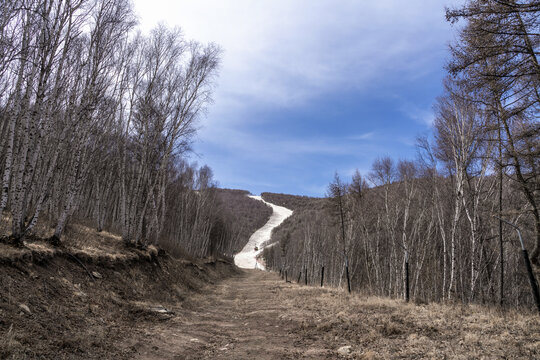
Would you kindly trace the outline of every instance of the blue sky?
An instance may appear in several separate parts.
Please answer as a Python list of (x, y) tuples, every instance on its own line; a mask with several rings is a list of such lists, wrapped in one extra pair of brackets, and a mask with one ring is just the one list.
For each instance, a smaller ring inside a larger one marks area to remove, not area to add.
[(187, 37), (204, 43), (215, 42), (223, 48), (223, 58), (214, 98), (195, 141), (192, 160), (211, 167), (221, 187), (246, 189), (255, 194), (266, 191), (315, 196), (323, 196), (336, 170), (347, 180), (357, 168), (363, 175), (368, 172), (375, 157), (388, 155), (394, 158), (415, 158), (414, 142), (417, 135), (430, 133), (433, 100), (442, 92), (441, 80), (445, 75), (443, 67), (448, 58), (448, 45), (455, 35), (455, 30), (444, 18), (444, 6), (460, 5), (461, 1), (381, 0), (377, 1), (329, 0), (136, 0), (135, 4), (143, 29), (148, 30), (159, 22), (181, 27)]

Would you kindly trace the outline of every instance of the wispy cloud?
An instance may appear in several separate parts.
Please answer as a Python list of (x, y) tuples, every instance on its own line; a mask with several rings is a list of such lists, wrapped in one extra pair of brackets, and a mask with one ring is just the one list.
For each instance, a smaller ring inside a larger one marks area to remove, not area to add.
[(411, 103), (405, 103), (401, 105), (400, 110), (409, 118), (421, 124), (431, 127), (433, 123), (434, 119), (434, 114), (431, 106), (427, 109), (423, 109)]
[(370, 132), (353, 135), (348, 136), (347, 139), (354, 140), (368, 140), (373, 138), (375, 134), (375, 132), (374, 131)]
[(244, 158), (255, 158), (265, 162), (281, 162), (286, 159), (290, 160), (301, 157), (318, 155), (325, 156), (356, 156), (360, 153), (364, 153), (373, 149), (375, 145), (363, 142), (358, 142), (358, 140), (365, 140), (372, 137), (373, 133), (362, 134), (345, 138), (339, 138), (330, 136), (324, 137), (280, 137), (273, 135), (255, 134), (231, 128), (219, 128), (215, 129), (205, 129), (204, 141), (209, 143), (218, 144), (221, 148)]

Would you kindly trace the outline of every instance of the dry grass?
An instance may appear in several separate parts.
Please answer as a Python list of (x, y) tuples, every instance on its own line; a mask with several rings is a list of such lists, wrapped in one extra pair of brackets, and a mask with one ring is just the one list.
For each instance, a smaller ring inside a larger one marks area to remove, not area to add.
[[(117, 342), (130, 333), (132, 326), (147, 327), (146, 320), (155, 321), (155, 313), (148, 310), (155, 305), (174, 307), (180, 301), (197, 316), (211, 311), (215, 325), (203, 327), (208, 334), (208, 358), (230, 341), (226, 324), (236, 323), (233, 339), (251, 339), (253, 330), (243, 329), (246, 323), (258, 330), (265, 323), (264, 331), (272, 330), (274, 353), (284, 354), (285, 358), (340, 358), (336, 350), (343, 346), (351, 346), (350, 358), (392, 359), (396, 358), (469, 359), (493, 359), (504, 358), (527, 359), (540, 358), (540, 317), (536, 314), (511, 311), (501, 312), (493, 308), (471, 305), (425, 304), (406, 304), (402, 301), (356, 294), (350, 296), (342, 290), (284, 284), (276, 275), (259, 272), (245, 284), (232, 279), (226, 287), (217, 287), (214, 295), (191, 293), (223, 275), (218, 263), (196, 263), (189, 260), (143, 261), (134, 266), (123, 266), (132, 261), (156, 258), (157, 250), (152, 247), (145, 251), (125, 249), (120, 236), (79, 225), (72, 225), (66, 231), (63, 248), (58, 249), (43, 241), (28, 241), (19, 249), (0, 243), (0, 263), (5, 262), (0, 285), (0, 358), (37, 352), (33, 338), (37, 335), (47, 340), (40, 342), (39, 353), (50, 355), (62, 349), (65, 354), (84, 348), (81, 358), (90, 356), (95, 358), (116, 351), (120, 357), (130, 358), (136, 350), (116, 349)], [(73, 254), (83, 261), (91, 271), (96, 270), (104, 276), (104, 280), (93, 282), (76, 262), (56, 257), (58, 252)], [(41, 258), (51, 259), (50, 264), (33, 265), (24, 269), (16, 265), (17, 261), (32, 261)], [(23, 314), (18, 306), (26, 303), (32, 310), (32, 314)], [(246, 342), (246, 351), (255, 351), (261, 344)], [(220, 333), (225, 343), (216, 344), (216, 351), (211, 343)], [(70, 336), (62, 337), (66, 329), (76, 329)], [(41, 232), (51, 228), (41, 223)], [(109, 335), (113, 327), (116, 338)], [(240, 352), (240, 340), (235, 340)]]
[(170, 323), (153, 324), (152, 328), (145, 328), (151, 336), (140, 337), (132, 342), (142, 345), (142, 358), (154, 359), (175, 358), (198, 359), (257, 359), (261, 360), (284, 359), (416, 359), (540, 359), (540, 319), (537, 315), (512, 312), (501, 313), (495, 310), (479, 306), (457, 306), (445, 304), (414, 305), (391, 299), (348, 294), (340, 290), (301, 286), (284, 282), (274, 274), (250, 270), (241, 277), (230, 278), (208, 289), (208, 292), (192, 295), (184, 304), (182, 315)]
[(157, 255), (157, 250), (152, 244), (144, 251), (133, 249), (126, 249), (126, 248), (120, 236), (106, 231), (98, 232), (94, 229), (80, 224), (71, 224), (68, 228), (63, 238), (64, 245), (70, 252), (78, 257), (106, 263), (127, 262), (139, 259), (141, 257), (145, 257), (150, 258)]
[[(150, 259), (158, 254), (158, 249), (151, 245), (144, 250), (126, 248), (120, 236), (106, 231), (98, 232), (93, 228), (80, 224), (69, 224), (66, 228), (62, 240), (62, 248), (57, 248), (43, 240), (52, 236), (54, 229), (44, 219), (36, 225), (33, 235), (24, 241), (24, 247), (16, 248), (6, 244), (0, 243), (0, 262), (6, 262), (26, 260), (36, 260), (49, 259), (58, 254), (67, 253), (73, 255), (82, 260), (97, 263), (107, 264), (124, 263), (138, 260), (142, 258)], [(8, 225), (11, 220), (9, 216), (4, 215), (0, 227), (1, 231), (0, 236), (5, 236), (9, 234)]]
[[(44, 217), (39, 219), (32, 232), (34, 236), (41, 238), (47, 238), (53, 235), (54, 231), (54, 228), (50, 222)], [(5, 237), (11, 235), (11, 229), (12, 217), (9, 212), (4, 212), (0, 219), (0, 237)]]
[(288, 320), (302, 320), (297, 330), (308, 336), (324, 334), (325, 342), (333, 343), (335, 348), (341, 345), (352, 345), (353, 349), (351, 356), (359, 356), (369, 354), (375, 358), (425, 358), (442, 359), (446, 358), (465, 359), (521, 358), (526, 359), (540, 358), (540, 317), (536, 314), (526, 314), (513, 311), (503, 312), (477, 305), (461, 306), (442, 304), (414, 305), (391, 299), (354, 295), (350, 296), (340, 290), (303, 287), (292, 285), (280, 295), (282, 299), (293, 310), (285, 314)]
[(13, 330), (13, 325), (11, 325), (5, 334), (0, 335), (0, 358), (4, 359), (9, 357), (19, 349), (21, 345), (15, 338), (15, 334)]

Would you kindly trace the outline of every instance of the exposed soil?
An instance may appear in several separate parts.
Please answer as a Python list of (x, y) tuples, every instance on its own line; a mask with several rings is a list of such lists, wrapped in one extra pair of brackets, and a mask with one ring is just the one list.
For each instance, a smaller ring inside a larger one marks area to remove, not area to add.
[(24, 248), (15, 248), (0, 243), (0, 358), (21, 359), (130, 359), (138, 353), (137, 349), (121, 347), (127, 338), (135, 335), (132, 329), (139, 327), (143, 328), (154, 323), (166, 322), (176, 315), (170, 309), (179, 307), (186, 298), (237, 272), (231, 262), (224, 260), (209, 260), (175, 259), (151, 247), (145, 250), (126, 249), (108, 239), (105, 252), (95, 243), (84, 249), (72, 243), (67, 247), (56, 249), (44, 242), (26, 243)]
[(439, 359), (516, 358), (528, 359), (540, 358), (540, 320), (536, 314), (501, 313), (478, 307), (458, 307), (447, 305), (423, 305), (405, 304), (400, 301), (355, 295), (350, 296), (341, 290), (299, 286), (282, 281), (277, 275), (255, 270), (244, 270), (242, 274), (225, 280), (203, 293), (192, 296), (183, 304), (176, 317), (164, 322), (140, 324), (133, 330), (133, 336), (121, 346), (136, 352), (135, 359), (319, 359), (352, 358), (364, 359), (425, 358)]

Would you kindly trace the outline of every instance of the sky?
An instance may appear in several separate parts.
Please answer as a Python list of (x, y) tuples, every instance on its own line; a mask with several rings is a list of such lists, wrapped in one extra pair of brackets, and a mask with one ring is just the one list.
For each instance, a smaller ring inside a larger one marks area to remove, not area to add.
[(357, 168), (364, 175), (368, 174), (374, 159), (388, 155), (396, 160), (416, 158), (415, 140), (418, 135), (430, 135), (433, 118), (432, 104), (442, 91), (442, 80), (445, 75), (444, 65), (449, 59), (448, 45), (456, 38), (456, 29), (445, 20), (444, 7), (460, 5), (460, 0), (338, 0), (134, 0), (142, 31), (147, 32), (159, 23), (181, 27), (186, 38), (205, 43), (216, 43), (223, 49), (222, 61), (214, 92), (214, 101), (201, 121), (189, 160), (210, 166), (220, 187), (244, 189), (253, 193), (272, 192), (323, 197), (336, 172), (347, 182)]

